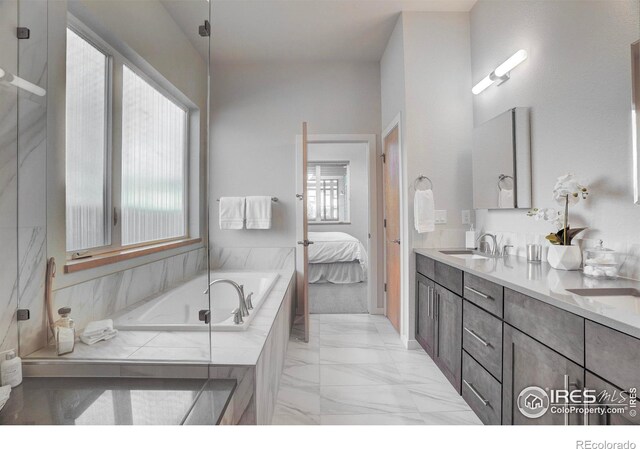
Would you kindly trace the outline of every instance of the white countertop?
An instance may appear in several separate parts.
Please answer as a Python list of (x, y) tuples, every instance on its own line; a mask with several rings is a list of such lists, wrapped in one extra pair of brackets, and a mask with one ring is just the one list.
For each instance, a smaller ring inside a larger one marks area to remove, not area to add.
[(420, 254), (516, 291), (601, 324), (631, 335), (640, 339), (640, 298), (584, 296), (571, 293), (566, 289), (609, 288), (635, 288), (640, 290), (640, 282), (626, 279), (608, 280), (597, 280), (583, 276), (582, 271), (569, 271), (555, 270), (547, 263), (529, 263), (523, 258), (512, 255), (498, 258), (478, 259), (464, 259), (441, 253), (447, 249), (423, 249), (415, 248), (415, 253)]

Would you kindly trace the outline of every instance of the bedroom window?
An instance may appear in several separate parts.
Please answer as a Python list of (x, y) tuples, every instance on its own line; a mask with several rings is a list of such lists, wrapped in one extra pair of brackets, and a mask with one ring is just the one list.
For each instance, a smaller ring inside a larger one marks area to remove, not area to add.
[(349, 171), (349, 162), (330, 162), (309, 162), (307, 169), (307, 214), (309, 222), (317, 223), (349, 223), (350, 194)]

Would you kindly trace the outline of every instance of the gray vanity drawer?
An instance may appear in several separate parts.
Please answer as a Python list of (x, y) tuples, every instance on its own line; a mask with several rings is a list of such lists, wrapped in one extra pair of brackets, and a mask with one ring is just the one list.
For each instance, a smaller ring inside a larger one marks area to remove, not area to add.
[(416, 268), (417, 272), (430, 279), (433, 280), (435, 279), (435, 262), (434, 260), (419, 254), (416, 254)]
[(500, 380), (502, 376), (502, 321), (465, 300), (463, 307), (463, 348), (470, 354), (488, 371), (495, 377)]
[(435, 281), (446, 288), (460, 296), (462, 296), (463, 284), (463, 272), (460, 270), (436, 261), (435, 264)]
[(473, 410), (484, 424), (492, 424), (497, 425), (501, 424), (502, 388), (500, 383), (495, 379), (479, 364), (469, 355), (463, 351), (462, 397)]
[(585, 341), (584, 336), (585, 320), (576, 315), (509, 289), (505, 287), (504, 312), (504, 320), (516, 328), (580, 365), (584, 366), (584, 355)]
[(504, 290), (503, 286), (494, 283), (465, 272), (464, 279), (464, 292), (463, 297), (493, 314), (499, 317), (503, 317), (503, 304)]
[(587, 320), (585, 327), (586, 345), (585, 364), (587, 369), (617, 386), (624, 389), (635, 387), (640, 388), (640, 370), (638, 364), (640, 357), (640, 340), (620, 332)]

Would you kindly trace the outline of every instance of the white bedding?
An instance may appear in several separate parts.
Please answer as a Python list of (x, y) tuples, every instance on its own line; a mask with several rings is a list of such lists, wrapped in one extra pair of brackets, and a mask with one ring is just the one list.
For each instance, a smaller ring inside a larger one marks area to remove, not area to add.
[(360, 263), (356, 261), (357, 262), (309, 264), (308, 274), (309, 278), (309, 283), (314, 284), (326, 283), (337, 284), (352, 284), (366, 281), (366, 275)]
[(340, 232), (308, 232), (308, 239), (315, 243), (308, 246), (309, 258), (309, 263), (315, 264), (320, 263), (333, 263), (358, 261), (362, 264), (366, 264), (366, 250), (360, 241), (356, 238), (346, 233)]

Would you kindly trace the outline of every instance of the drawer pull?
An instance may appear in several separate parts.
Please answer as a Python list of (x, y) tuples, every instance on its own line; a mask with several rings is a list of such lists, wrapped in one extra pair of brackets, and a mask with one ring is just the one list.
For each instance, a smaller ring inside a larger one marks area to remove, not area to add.
[(487, 406), (489, 405), (489, 401), (485, 400), (479, 392), (474, 388), (473, 384), (470, 383), (463, 379), (463, 382), (471, 391), (483, 404), (483, 405)]
[(479, 291), (470, 287), (466, 286), (464, 288), (469, 291), (485, 299), (488, 299), (493, 300), (494, 298)]
[(486, 347), (490, 346), (490, 344), (473, 331), (466, 327), (464, 327), (464, 330)]

